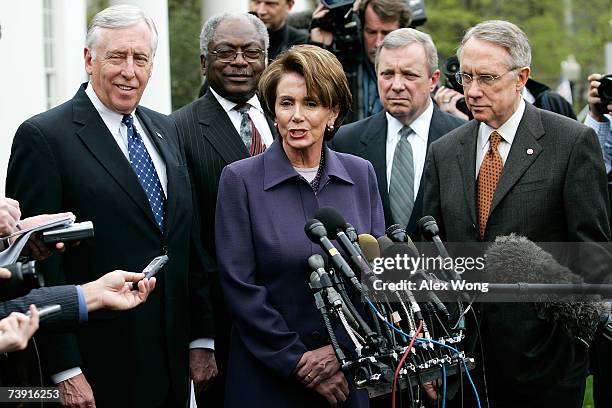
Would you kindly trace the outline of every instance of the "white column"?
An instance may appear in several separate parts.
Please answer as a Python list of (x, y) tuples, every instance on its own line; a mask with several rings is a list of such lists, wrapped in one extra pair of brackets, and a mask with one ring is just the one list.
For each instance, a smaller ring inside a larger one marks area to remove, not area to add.
[(46, 109), (46, 101), (43, 42), (43, 25), (42, 0), (32, 0), (28, 1), (0, 1), (0, 23), (2, 27), (2, 36), (0, 43), (0, 89), (1, 95), (0, 101), (0, 194), (4, 196), (6, 172), (13, 136), (19, 125), (27, 118)]
[(140, 104), (156, 111), (166, 114), (171, 113), (171, 92), (170, 69), (169, 38), (169, 32), (167, 0), (112, 0), (108, 3), (112, 5), (119, 4), (131, 4), (140, 8), (152, 18), (155, 23), (158, 33), (158, 44), (153, 67), (153, 73), (141, 100)]
[(84, 51), (87, 26), (86, 0), (54, 0), (53, 5), (54, 23), (53, 21), (55, 42), (54, 53), (56, 68), (56, 97), (51, 103), (55, 106), (73, 97), (81, 83), (85, 82), (89, 79), (85, 71), (83, 49)]

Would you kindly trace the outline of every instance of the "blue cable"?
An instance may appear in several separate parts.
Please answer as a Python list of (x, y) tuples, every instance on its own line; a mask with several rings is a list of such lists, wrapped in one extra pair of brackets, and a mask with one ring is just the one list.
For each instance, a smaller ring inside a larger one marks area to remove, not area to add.
[[(458, 350), (448, 345), (429, 339), (417, 338), (415, 342), (423, 343), (429, 342), (440, 346), (445, 347), (456, 353), (461, 360), (464, 366), (466, 374), (475, 394), (478, 408), (482, 408), (481, 407), (479, 396), (474, 383), (469, 373), (469, 368), (468, 368), (464, 358), (463, 358)], [(372, 309), (385, 324), (394, 330), (408, 338), (412, 338), (412, 337), (396, 327), (385, 319), (378, 311), (371, 301), (367, 299), (367, 302)]]
[(442, 404), (442, 408), (445, 408), (446, 394), (446, 376), (445, 365), (443, 364), (442, 363), (443, 381), (443, 387)]

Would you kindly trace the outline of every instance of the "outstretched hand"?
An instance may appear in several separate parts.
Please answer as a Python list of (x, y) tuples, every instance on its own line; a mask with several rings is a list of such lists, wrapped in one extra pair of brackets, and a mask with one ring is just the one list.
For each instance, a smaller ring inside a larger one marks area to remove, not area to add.
[[(146, 301), (149, 294), (154, 290), (156, 282), (156, 278), (146, 279), (143, 273), (132, 273), (119, 270), (115, 270), (106, 274), (95, 281), (84, 284), (82, 288), (89, 312), (103, 308), (114, 310), (127, 310), (133, 308)], [(138, 282), (138, 291), (131, 290), (132, 282)]]

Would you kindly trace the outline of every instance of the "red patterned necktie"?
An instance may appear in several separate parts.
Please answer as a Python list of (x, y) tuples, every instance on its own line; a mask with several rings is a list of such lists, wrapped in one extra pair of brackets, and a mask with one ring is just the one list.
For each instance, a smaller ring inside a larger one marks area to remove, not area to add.
[(485, 155), (479, 172), (477, 184), (477, 204), (479, 231), (480, 239), (484, 239), (485, 230), (489, 215), (490, 208), (492, 203), (497, 184), (502, 173), (503, 165), (502, 159), (497, 148), (502, 139), (500, 134), (495, 130), (489, 137), (490, 146)]

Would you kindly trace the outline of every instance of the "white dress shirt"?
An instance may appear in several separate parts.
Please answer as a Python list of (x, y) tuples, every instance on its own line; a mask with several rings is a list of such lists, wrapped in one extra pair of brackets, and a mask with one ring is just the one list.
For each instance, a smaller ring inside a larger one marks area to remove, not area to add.
[[(267, 149), (273, 142), (273, 137), (262, 107), (256, 95), (255, 95), (246, 102), (252, 107), (248, 110), (248, 114), (259, 133)], [(242, 114), (233, 108), (235, 108), (237, 104), (221, 96), (210, 87), (209, 89), (225, 111), (239, 135), (240, 133), (240, 126), (242, 119)]]
[(493, 131), (497, 131), (501, 135), (502, 139), (498, 146), (498, 151), (502, 159), (503, 166), (505, 164), (519, 125), (525, 110), (525, 101), (521, 96), (518, 108), (504, 124), (497, 129), (495, 129), (482, 122), (480, 124), (477, 143), (475, 178), (477, 179), (485, 155), (489, 148), (489, 137)]
[[(433, 113), (433, 103), (430, 99), (427, 109), (409, 125), (413, 131), (407, 138), (410, 143), (413, 151), (414, 179), (414, 184), (413, 189), (414, 195), (413, 199), (416, 201), (423, 172), (427, 150), (427, 144), (430, 125)], [(388, 113), (386, 113), (387, 123), (386, 153), (387, 191), (389, 191), (393, 161), (396, 146), (400, 139), (400, 130), (404, 125), (397, 119)]]
[[(100, 100), (90, 84), (87, 85), (85, 92), (100, 115), (103, 121), (117, 143), (120, 149), (129, 162), (127, 126), (122, 123), (123, 115), (107, 108)], [(134, 126), (140, 134), (147, 151), (152, 159), (154, 167), (157, 173), (165, 195), (167, 198), (167, 181), (166, 166), (164, 161), (151, 139), (151, 136), (139, 120), (137, 115), (132, 112), (134, 122)], [(157, 133), (156, 137), (164, 137)]]

